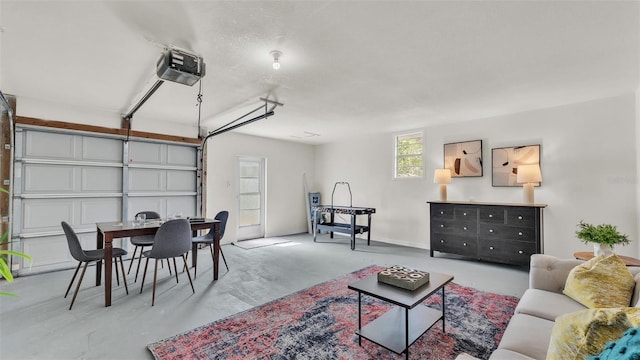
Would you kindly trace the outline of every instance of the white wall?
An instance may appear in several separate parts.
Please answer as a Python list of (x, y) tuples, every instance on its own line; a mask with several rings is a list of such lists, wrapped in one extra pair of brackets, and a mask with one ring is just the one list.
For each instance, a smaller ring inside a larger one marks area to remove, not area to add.
[(443, 143), (483, 139), (484, 176), (480, 178), (457, 178), (448, 187), (449, 200), (493, 202), (522, 202), (522, 188), (495, 188), (491, 186), (491, 148), (533, 144), (541, 144), (542, 187), (536, 188), (536, 202), (550, 205), (544, 211), (545, 253), (569, 258), (575, 251), (585, 251), (590, 249), (575, 238), (576, 224), (581, 220), (597, 223), (613, 223), (634, 241), (630, 246), (616, 248), (617, 253), (636, 256), (640, 254), (637, 222), (636, 177), (638, 164), (636, 146), (636, 102), (635, 93), (621, 96), (559, 107), (466, 122), (442, 125), (425, 128), (426, 171), (424, 180), (393, 180), (393, 133), (344, 142), (319, 146), (316, 153), (316, 186), (322, 192), (323, 202), (329, 201), (334, 182), (343, 180), (350, 182), (354, 195), (354, 206), (371, 206), (377, 208), (377, 214), (373, 215), (372, 237), (378, 240), (424, 248), (428, 248), (428, 207), (425, 201), (438, 199), (438, 186), (432, 183), (433, 169), (443, 167)]
[(314, 176), (314, 146), (239, 134), (229, 132), (209, 139), (207, 146), (208, 167), (207, 180), (207, 214), (213, 217), (218, 211), (226, 209), (230, 212), (229, 222), (222, 243), (236, 242), (238, 205), (237, 194), (238, 179), (237, 160), (238, 156), (266, 157), (266, 192), (267, 198), (266, 213), (267, 219), (265, 232), (266, 237), (307, 232), (306, 201), (303, 185), (303, 173), (311, 180)]

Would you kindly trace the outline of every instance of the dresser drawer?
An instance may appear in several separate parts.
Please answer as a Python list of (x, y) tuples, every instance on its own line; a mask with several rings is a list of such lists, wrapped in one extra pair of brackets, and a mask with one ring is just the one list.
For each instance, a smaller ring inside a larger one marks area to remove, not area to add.
[(482, 239), (496, 239), (531, 242), (536, 242), (536, 231), (535, 227), (529, 227), (511, 226), (492, 224), (480, 224), (479, 233), (479, 237)]
[(477, 222), (473, 221), (452, 221), (435, 219), (431, 221), (431, 233), (445, 234), (475, 237), (477, 236)]
[(431, 204), (430, 213), (431, 219), (454, 219), (454, 206), (447, 204)]
[(507, 219), (506, 224), (511, 225), (523, 226), (530, 227), (535, 227), (536, 223), (536, 219), (535, 218), (536, 214), (536, 210), (534, 208), (516, 207), (507, 207), (506, 210), (507, 215)]
[(471, 221), (476, 222), (477, 220), (477, 207), (461, 207), (459, 206), (454, 209), (454, 218), (458, 221)]
[(483, 260), (494, 261), (519, 265), (529, 265), (531, 255), (536, 253), (536, 243), (527, 242), (498, 240), (480, 240), (478, 247), (478, 257)]
[(479, 208), (479, 215), (480, 213), (479, 219), (480, 223), (495, 224), (504, 224), (505, 220), (505, 212), (504, 207), (492, 206), (484, 206)]
[(440, 234), (434, 234), (431, 238), (431, 250), (457, 254), (465, 256), (476, 257), (477, 251), (477, 242), (475, 238), (471, 239), (463, 236), (448, 235)]

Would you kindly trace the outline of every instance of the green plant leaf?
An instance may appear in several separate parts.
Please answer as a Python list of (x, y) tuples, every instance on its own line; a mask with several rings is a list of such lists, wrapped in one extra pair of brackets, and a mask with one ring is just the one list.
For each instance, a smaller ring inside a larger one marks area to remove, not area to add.
[(14, 279), (12, 274), (4, 259), (5, 258), (0, 257), (0, 273), (4, 279), (5, 278), (8, 282), (13, 282)]
[(8, 250), (0, 250), (0, 274), (4, 278), (9, 282), (13, 282), (14, 278), (11, 271), (4, 258), (3, 255), (11, 255), (21, 257), (30, 261), (32, 261), (32, 257), (24, 253), (17, 252)]
[(21, 257), (28, 260), (32, 261), (32, 257), (27, 254), (24, 253), (7, 250), (0, 250), (0, 255), (11, 255)]
[(16, 297), (19, 295), (12, 293), (4, 292), (0, 292), (0, 295), (7, 296)]
[(0, 188), (0, 192), (3, 192), (9, 194), (9, 191), (1, 187)]

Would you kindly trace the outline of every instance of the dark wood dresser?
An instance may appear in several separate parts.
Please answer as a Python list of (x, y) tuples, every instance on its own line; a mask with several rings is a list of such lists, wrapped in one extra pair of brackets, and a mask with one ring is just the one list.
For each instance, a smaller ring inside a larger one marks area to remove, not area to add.
[(430, 201), (430, 254), (432, 258), (435, 251), (456, 254), (480, 260), (524, 266), (528, 266), (530, 262), (530, 255), (537, 253), (543, 253), (543, 209), (548, 205), (544, 204), (515, 204), (493, 203), (463, 202), (442, 202)]

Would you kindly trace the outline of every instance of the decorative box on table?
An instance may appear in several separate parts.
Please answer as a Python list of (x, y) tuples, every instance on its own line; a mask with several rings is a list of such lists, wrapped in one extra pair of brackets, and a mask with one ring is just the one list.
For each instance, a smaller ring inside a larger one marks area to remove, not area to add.
[(381, 271), (377, 275), (378, 282), (379, 282), (409, 290), (414, 290), (429, 282), (429, 273), (424, 271), (417, 270), (395, 265)]

